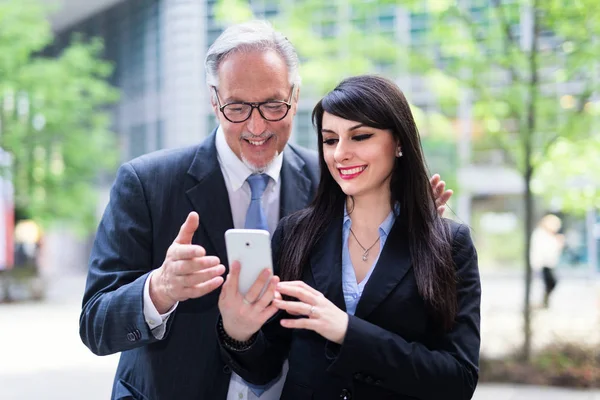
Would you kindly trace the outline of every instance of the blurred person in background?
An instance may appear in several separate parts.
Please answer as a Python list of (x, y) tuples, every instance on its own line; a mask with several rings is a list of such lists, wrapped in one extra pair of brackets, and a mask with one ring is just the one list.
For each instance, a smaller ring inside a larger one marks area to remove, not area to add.
[(15, 256), (14, 263), (16, 268), (23, 267), (27, 267), (37, 269), (39, 264), (38, 259), (42, 244), (42, 231), (39, 225), (33, 220), (26, 219), (18, 221), (15, 225), (14, 234)]
[[(467, 226), (440, 217), (436, 211), (435, 197), (429, 183), (418, 132), (407, 101), (401, 91), (392, 81), (377, 76), (359, 76), (344, 80), (318, 103), (313, 113), (313, 121), (317, 128), (321, 176), (316, 198), (309, 208), (282, 219), (273, 238), (275, 270), (281, 279), (263, 275), (244, 297), (237, 290), (239, 268), (232, 268), (223, 286), (219, 302), (222, 318), (219, 327), (219, 336), (228, 364), (245, 379), (256, 384), (263, 384), (278, 376), (285, 358), (289, 356), (289, 370), (281, 399), (425, 399), (470, 400), (478, 382), (480, 339), (480, 309), (481, 289), (476, 251)], [(263, 285), (268, 282), (270, 288), (261, 296)]]
[(555, 268), (558, 264), (565, 244), (565, 240), (564, 235), (559, 234), (562, 224), (561, 219), (554, 214), (548, 214), (541, 218), (531, 235), (530, 256), (531, 267), (537, 274), (541, 274), (544, 286), (543, 300), (542, 304), (544, 308), (548, 308), (551, 293), (555, 290), (557, 283)]
[[(267, 385), (250, 387), (223, 362), (216, 334), (218, 311), (217, 303), (224, 274), (228, 267), (224, 234), (229, 228), (259, 228), (273, 232), (280, 218), (306, 207), (314, 197), (319, 179), (317, 154), (288, 143), (298, 103), (300, 84), (297, 53), (289, 41), (266, 22), (254, 21), (228, 27), (209, 48), (205, 62), (206, 78), (211, 96), (211, 105), (220, 125), (201, 144), (182, 149), (160, 151), (137, 158), (121, 166), (111, 191), (110, 200), (100, 223), (92, 250), (80, 321), (80, 337), (93, 353), (100, 355), (122, 352), (113, 385), (112, 399), (278, 399), (285, 376), (285, 369)], [(451, 194), (436, 175), (431, 182), (437, 196), (440, 213)]]
[(33, 220), (29, 219), (21, 219), (15, 224), (14, 231), (14, 265), (5, 278), (4, 297), (7, 301), (13, 300), (10, 287), (14, 284), (22, 288), (26, 288), (26, 292), (32, 299), (41, 300), (45, 294), (45, 282), (43, 276), (43, 231), (40, 225)]

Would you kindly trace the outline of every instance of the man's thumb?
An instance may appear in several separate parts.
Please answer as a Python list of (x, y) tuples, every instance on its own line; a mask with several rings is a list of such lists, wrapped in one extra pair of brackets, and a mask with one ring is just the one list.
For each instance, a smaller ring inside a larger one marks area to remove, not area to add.
[(191, 244), (192, 238), (199, 225), (199, 215), (195, 212), (190, 212), (187, 217), (185, 221), (181, 227), (179, 232), (175, 240), (176, 243), (183, 244)]

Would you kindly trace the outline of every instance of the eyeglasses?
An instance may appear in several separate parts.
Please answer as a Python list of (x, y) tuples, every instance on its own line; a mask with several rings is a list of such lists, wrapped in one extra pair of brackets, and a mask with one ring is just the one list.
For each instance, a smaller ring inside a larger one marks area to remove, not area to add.
[(263, 119), (273, 122), (279, 121), (286, 117), (291, 107), (291, 103), (295, 85), (292, 85), (291, 91), (287, 102), (282, 100), (271, 100), (263, 102), (232, 102), (222, 105), (220, 102), (217, 88), (213, 85), (219, 109), (228, 121), (235, 123), (240, 123), (249, 119), (254, 108), (258, 109), (259, 113)]

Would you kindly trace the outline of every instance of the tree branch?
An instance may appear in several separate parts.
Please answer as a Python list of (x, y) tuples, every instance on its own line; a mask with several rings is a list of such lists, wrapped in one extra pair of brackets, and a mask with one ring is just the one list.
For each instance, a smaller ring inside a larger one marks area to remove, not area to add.
[(550, 148), (561, 136), (560, 134), (555, 134), (553, 137), (544, 144), (541, 155), (543, 156), (546, 155)]
[[(482, 54), (486, 51), (478, 42), (477, 44), (477, 39), (479, 32), (474, 28), (476, 25), (472, 19), (462, 9), (457, 6), (455, 6), (456, 13), (459, 18), (471, 33), (471, 36), (473, 41)], [(458, 75), (457, 78), (463, 82), (467, 83), (470, 87), (490, 97), (489, 89), (480, 83), (480, 79), (465, 80), (464, 77)], [(506, 67), (499, 62), (493, 62), (489, 65), (496, 65), (503, 69), (508, 69), (510, 73), (513, 85), (520, 82), (524, 82), (524, 78), (519, 75), (514, 68), (510, 66)], [(520, 119), (522, 111), (509, 103), (510, 112), (515, 119)], [(510, 58), (510, 52), (507, 43), (505, 46), (506, 55)], [(512, 35), (509, 28), (508, 29), (508, 33)], [(508, 25), (505, 21), (505, 25), (508, 27)]]
[[(518, 165), (517, 161), (515, 157), (509, 149), (508, 141), (500, 139), (500, 134), (495, 134), (497, 135), (492, 135), (492, 139), (495, 144), (500, 148), (504, 155), (507, 163), (513, 166), (518, 170)], [(505, 132), (508, 134), (510, 132)]]
[(529, 50), (529, 71), (530, 75), (529, 86), (529, 100), (526, 113), (527, 117), (527, 128), (524, 136), (526, 152), (531, 153), (532, 137), (536, 128), (536, 106), (538, 91), (539, 75), (537, 59), (538, 55), (538, 47), (539, 29), (540, 29), (537, 16), (537, 8), (535, 4), (532, 8), (533, 18), (533, 34), (531, 46)]
[[(492, 3), (498, 15), (498, 18), (500, 22), (501, 28), (504, 32), (505, 36), (505, 40), (503, 40), (504, 49), (508, 57), (510, 58), (511, 50), (511, 43), (513, 47), (517, 45), (516, 40), (511, 32), (510, 25), (503, 11), (501, 0), (492, 0)], [(520, 81), (521, 79), (516, 69), (512, 65), (508, 65), (507, 67), (514, 82), (515, 81)]]
[(581, 94), (577, 100), (578, 104), (577, 110), (576, 112), (577, 114), (581, 114), (584, 112), (586, 103), (587, 103), (593, 94), (594, 92), (594, 88), (589, 88), (582, 93)]

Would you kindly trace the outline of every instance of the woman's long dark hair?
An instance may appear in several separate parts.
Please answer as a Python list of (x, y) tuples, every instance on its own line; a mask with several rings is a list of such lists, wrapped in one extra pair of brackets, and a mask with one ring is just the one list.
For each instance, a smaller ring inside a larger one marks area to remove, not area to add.
[(287, 232), (282, 240), (279, 262), (282, 280), (294, 280), (301, 279), (312, 249), (328, 226), (336, 216), (341, 216), (346, 196), (330, 173), (324, 159), (323, 150), (322, 121), (324, 112), (374, 128), (390, 130), (401, 147), (403, 156), (396, 159), (390, 182), (392, 210), (395, 204), (400, 204), (399, 223), (408, 241), (414, 273), (419, 292), (424, 300), (431, 315), (441, 329), (451, 330), (457, 311), (455, 264), (452, 259), (449, 228), (437, 214), (434, 195), (431, 188), (417, 128), (408, 103), (402, 92), (393, 82), (382, 77), (367, 75), (345, 79), (315, 106), (312, 117), (318, 136), (321, 178), (315, 199), (308, 208), (299, 212), (298, 221), (292, 232)]

